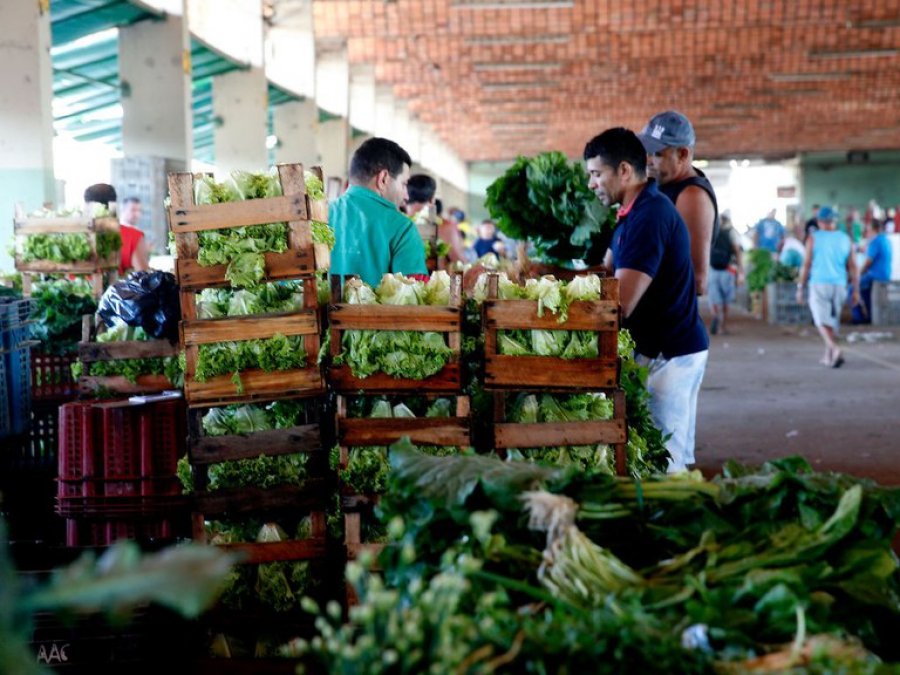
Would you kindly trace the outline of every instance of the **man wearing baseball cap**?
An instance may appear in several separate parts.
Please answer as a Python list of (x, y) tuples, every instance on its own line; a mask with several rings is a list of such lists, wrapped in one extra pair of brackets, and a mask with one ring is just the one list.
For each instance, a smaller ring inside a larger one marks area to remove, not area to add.
[(835, 341), (835, 336), (839, 327), (842, 308), (847, 292), (848, 276), (852, 285), (852, 303), (855, 307), (860, 301), (858, 270), (852, 250), (852, 243), (848, 234), (836, 230), (837, 213), (830, 206), (822, 206), (817, 215), (818, 230), (810, 234), (806, 243), (806, 254), (799, 277), (797, 291), (797, 303), (802, 302), (807, 280), (809, 281), (809, 292), (808, 301), (814, 322), (825, 344), (826, 349), (820, 364), (838, 369), (844, 362), (843, 356)]
[(680, 112), (669, 110), (653, 116), (638, 136), (648, 155), (648, 175), (657, 180), (661, 192), (670, 198), (687, 226), (691, 242), (691, 255), (698, 294), (706, 294), (710, 265), (710, 251), (718, 231), (718, 207), (713, 187), (702, 171), (692, 165), (695, 140), (695, 133), (691, 122)]

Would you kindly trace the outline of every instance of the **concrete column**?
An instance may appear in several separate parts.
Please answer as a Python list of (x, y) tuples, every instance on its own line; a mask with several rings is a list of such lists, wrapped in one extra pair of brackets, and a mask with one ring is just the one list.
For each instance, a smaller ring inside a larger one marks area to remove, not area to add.
[(190, 52), (190, 37), (183, 17), (168, 15), (164, 21), (143, 21), (121, 28), (119, 35), (119, 78), (122, 83), (122, 149), (126, 156), (137, 155), (153, 155), (190, 163), (192, 153), (191, 79), (190, 62), (183, 57)]
[(367, 64), (353, 64), (350, 69), (349, 98), (349, 119), (351, 126), (363, 132), (370, 133), (374, 130), (376, 113), (375, 107), (376, 91), (374, 66)]
[(276, 11), (276, 22), (267, 29), (265, 37), (265, 65), (268, 78), (273, 82), (289, 90), (309, 98), (315, 98), (316, 60), (316, 52), (313, 21), (312, 0), (300, 0), (288, 2), (280, 2)]
[(319, 155), (317, 141), (317, 136), (319, 132), (318, 110), (314, 100), (308, 99), (301, 102), (288, 102), (274, 108), (274, 131), (279, 143), (275, 151), (275, 162), (280, 163), (300, 162), (305, 166), (319, 165)]
[[(51, 43), (49, 10), (43, 14), (40, 2), (2, 2), (0, 6), (0, 60), (3, 64), (0, 74), (0, 241), (11, 242), (15, 204), (20, 201), (29, 212), (55, 200), (56, 189), (53, 171), (52, 69), (49, 52)], [(0, 250), (0, 269), (11, 270), (14, 265), (5, 245)]]
[(338, 45), (325, 45), (319, 47), (316, 56), (316, 102), (319, 107), (329, 113), (347, 118), (349, 108), (349, 64), (345, 47)]
[(320, 163), (326, 176), (330, 178), (340, 177), (342, 180), (347, 178), (349, 165), (350, 151), (350, 125), (346, 118), (342, 117), (318, 123), (318, 129), (317, 140)]
[(391, 87), (386, 85), (376, 85), (375, 92), (375, 122), (374, 135), (379, 137), (388, 138), (394, 141), (394, 121), (395, 101)]
[(192, 125), (190, 61), (184, 57), (190, 53), (190, 37), (186, 23), (181, 16), (168, 15), (164, 21), (144, 21), (120, 29), (119, 46), (119, 64), (122, 93), (123, 121), (122, 125), (123, 151), (126, 156), (145, 155), (158, 156), (190, 163), (192, 156)]
[(268, 163), (268, 152), (266, 144), (268, 118), (267, 81), (263, 67), (253, 66), (245, 70), (237, 70), (215, 77), (213, 81), (213, 102), (214, 116), (222, 122), (214, 131), (214, 161), (218, 170), (225, 171), (237, 169), (256, 171), (265, 169)]

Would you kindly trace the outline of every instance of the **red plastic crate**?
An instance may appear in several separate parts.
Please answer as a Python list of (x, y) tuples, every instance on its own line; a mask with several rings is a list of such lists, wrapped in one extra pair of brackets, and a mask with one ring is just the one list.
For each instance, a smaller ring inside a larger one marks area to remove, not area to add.
[(185, 453), (186, 408), (181, 399), (132, 406), (126, 401), (69, 403), (60, 408), (59, 498), (63, 499), (78, 497), (128, 497), (176, 495), (182, 492), (176, 474), (178, 458)]
[(58, 355), (46, 353), (34, 348), (31, 353), (30, 365), (32, 386), (31, 391), (32, 400), (41, 401), (59, 401), (72, 400), (78, 395), (78, 385), (73, 376), (71, 370), (72, 365), (77, 361), (77, 353)]
[(137, 540), (147, 542), (160, 539), (168, 539), (174, 537), (175, 531), (169, 519), (140, 520), (123, 520), (119, 519), (94, 521), (90, 520), (67, 519), (66, 538), (66, 545), (71, 547), (78, 546), (108, 546), (119, 540)]

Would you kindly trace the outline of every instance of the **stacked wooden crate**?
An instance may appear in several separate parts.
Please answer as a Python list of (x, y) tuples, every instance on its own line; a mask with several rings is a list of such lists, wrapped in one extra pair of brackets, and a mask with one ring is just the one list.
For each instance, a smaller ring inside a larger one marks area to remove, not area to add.
[(79, 392), (82, 396), (127, 395), (146, 394), (181, 388), (164, 374), (139, 374), (132, 382), (123, 375), (90, 375), (90, 367), (92, 363), (142, 359), (178, 358), (178, 345), (163, 339), (114, 341), (106, 342), (98, 341), (97, 337), (102, 334), (102, 327), (96, 326), (93, 317), (83, 316), (82, 340), (79, 344), (78, 359), (82, 365), (82, 373), (78, 379)]
[(85, 216), (71, 217), (38, 217), (16, 218), (14, 222), (14, 233), (18, 243), (20, 238), (36, 235), (81, 234), (86, 235), (90, 248), (90, 256), (87, 260), (74, 262), (59, 262), (48, 260), (24, 261), (17, 245), (15, 267), (22, 275), (24, 294), (29, 297), (35, 275), (50, 274), (61, 274), (85, 276), (89, 278), (96, 297), (101, 295), (105, 287), (104, 275), (110, 282), (116, 278), (120, 258), (118, 248), (103, 259), (98, 252), (98, 237), (101, 233), (116, 234), (120, 231), (118, 220), (115, 216), (92, 218)]
[[(252, 518), (267, 522), (308, 514), (311, 524), (309, 538), (269, 543), (243, 542), (226, 545), (244, 552), (247, 566), (281, 562), (324, 560), (326, 552), (325, 509), (328, 496), (327, 456), (323, 449), (321, 414), (325, 399), (325, 385), (317, 360), (321, 339), (321, 324), (317, 301), (315, 256), (309, 220), (327, 221), (327, 203), (308, 200), (302, 165), (286, 164), (277, 166), (283, 196), (209, 205), (195, 205), (192, 174), (169, 174), (170, 205), (168, 215), (177, 250), (176, 273), (180, 288), (182, 318), (179, 343), (185, 355), (184, 393), (188, 407), (188, 457), (193, 475), (192, 526), (194, 540), (211, 543), (207, 526), (214, 520), (237, 522)], [(197, 295), (205, 289), (229, 287), (225, 265), (203, 266), (199, 263), (199, 232), (284, 222), (288, 223), (288, 249), (281, 253), (265, 253), (265, 282), (295, 281), (303, 285), (303, 307), (298, 311), (219, 318), (198, 318)], [(238, 375), (225, 374), (196, 380), (201, 346), (215, 343), (272, 338), (277, 335), (302, 337), (306, 360), (305, 367), (267, 372), (261, 369), (242, 370)], [(239, 487), (210, 490), (209, 473), (214, 465), (265, 458), (279, 458), (305, 452), (311, 477), (303, 486)], [(303, 411), (299, 423), (294, 427), (225, 435), (207, 435), (203, 430), (202, 417), (220, 407), (236, 405), (264, 405), (286, 400), (298, 400)], [(227, 610), (210, 616), (232, 626)], [(262, 606), (252, 608), (252, 615), (266, 612)], [(321, 169), (312, 169), (321, 179)]]
[[(606, 444), (614, 448), (616, 474), (625, 475), (627, 433), (625, 417), (625, 395), (619, 388), (618, 332), (620, 323), (619, 288), (617, 279), (602, 278), (601, 299), (597, 301), (577, 301), (569, 304), (567, 321), (560, 323), (556, 314), (547, 311), (539, 317), (537, 300), (498, 300), (499, 277), (493, 273), (488, 279), (488, 298), (481, 307), (485, 342), (484, 388), (494, 393), (493, 447), (501, 451), (517, 448), (553, 447)], [(593, 421), (573, 421), (533, 424), (508, 421), (507, 396), (510, 392), (563, 394), (602, 393), (613, 400), (613, 419)], [(588, 331), (596, 334), (598, 354), (595, 358), (566, 358), (546, 356), (517, 356), (500, 354), (497, 335), (503, 330)]]
[[(451, 352), (448, 363), (437, 373), (424, 379), (402, 379), (380, 372), (364, 378), (355, 377), (348, 365), (331, 365), (328, 374), (329, 385), (337, 393), (336, 430), (339, 452), (339, 468), (346, 471), (354, 448), (389, 446), (406, 436), (416, 445), (464, 448), (471, 446), (468, 397), (462, 395), (463, 388), (460, 359), (463, 308), (461, 275), (453, 275), (449, 304), (444, 306), (347, 304), (342, 301), (342, 290), (338, 280), (333, 280), (332, 303), (328, 309), (331, 355), (334, 360), (340, 355), (345, 331), (367, 330), (382, 331), (429, 331), (443, 333)], [(385, 397), (397, 399), (411, 395), (423, 396), (430, 401), (445, 397), (454, 399), (451, 406), (453, 415), (449, 417), (423, 417), (360, 418), (349, 415), (351, 397), (370, 400)], [(344, 540), (348, 559), (354, 559), (365, 549), (377, 553), (382, 546), (362, 540), (362, 518), (370, 516), (380, 497), (376, 494), (358, 494), (347, 485), (340, 484), (341, 504), (344, 522)]]

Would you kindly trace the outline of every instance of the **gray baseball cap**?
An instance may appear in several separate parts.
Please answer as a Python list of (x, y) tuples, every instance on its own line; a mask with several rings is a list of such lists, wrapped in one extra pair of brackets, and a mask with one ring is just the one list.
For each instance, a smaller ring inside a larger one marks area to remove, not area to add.
[(638, 136), (649, 155), (667, 147), (692, 147), (695, 143), (695, 133), (691, 122), (682, 114), (672, 109), (653, 116)]

